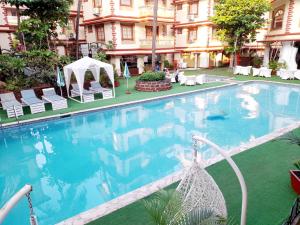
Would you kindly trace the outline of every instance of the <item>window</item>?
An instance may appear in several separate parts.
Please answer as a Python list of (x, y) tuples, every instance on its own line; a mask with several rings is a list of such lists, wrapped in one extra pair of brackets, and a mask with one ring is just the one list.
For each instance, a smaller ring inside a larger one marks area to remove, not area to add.
[[(153, 28), (152, 26), (145, 26), (146, 30), (146, 38), (152, 38)], [(156, 32), (157, 36), (159, 36), (159, 27), (157, 27)]]
[(272, 25), (272, 29), (281, 29), (283, 25), (284, 11), (284, 6), (282, 6), (273, 11), (273, 18)]
[(92, 25), (88, 25), (88, 33), (92, 33), (93, 31), (93, 26)]
[(17, 16), (17, 14), (16, 9), (11, 9), (11, 16), (15, 16), (13, 17)]
[(191, 2), (193, 3), (189, 3), (189, 9), (188, 14), (191, 15), (197, 15), (198, 13), (198, 2)]
[(182, 34), (182, 28), (178, 28), (177, 30), (177, 34)]
[(126, 25), (124, 24), (122, 25), (121, 26), (122, 40), (134, 40), (134, 35), (133, 31), (134, 29), (134, 25), (126, 24)]
[(97, 41), (105, 41), (105, 36), (104, 25), (99, 25), (97, 26), (96, 27), (96, 35)]
[(93, 0), (93, 5), (95, 8), (99, 8), (102, 7), (102, 0)]
[(191, 43), (196, 41), (197, 39), (197, 29), (195, 28), (191, 29), (189, 29), (188, 32), (188, 42)]
[(166, 25), (162, 25), (162, 34), (163, 36), (167, 36), (167, 26)]
[(132, 5), (132, 0), (120, 0), (120, 5), (123, 6), (127, 6), (131, 7)]
[(176, 8), (178, 9), (176, 10), (182, 10), (182, 4), (178, 4)]

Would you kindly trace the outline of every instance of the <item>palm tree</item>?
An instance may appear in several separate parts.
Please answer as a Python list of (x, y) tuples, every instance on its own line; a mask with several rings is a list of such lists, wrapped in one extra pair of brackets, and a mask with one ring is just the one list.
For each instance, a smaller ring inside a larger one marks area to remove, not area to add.
[(79, 57), (79, 26), (80, 18), (81, 4), (81, 0), (78, 0), (77, 9), (76, 24), (76, 32), (75, 30), (76, 34), (76, 59), (80, 58)]
[(158, 4), (158, 0), (154, 0), (153, 17), (152, 35), (152, 68), (153, 72), (155, 69), (156, 49), (156, 45), (157, 29), (157, 18)]
[(155, 195), (154, 199), (144, 201), (144, 205), (151, 219), (155, 225), (226, 225), (226, 220), (215, 215), (213, 211), (209, 209), (195, 209), (189, 212), (185, 212), (182, 206), (182, 201), (179, 193), (175, 190), (162, 190)]

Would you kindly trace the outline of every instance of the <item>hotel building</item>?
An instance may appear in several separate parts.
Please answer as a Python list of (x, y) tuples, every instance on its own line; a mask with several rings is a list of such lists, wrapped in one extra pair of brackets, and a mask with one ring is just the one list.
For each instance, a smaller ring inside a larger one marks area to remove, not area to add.
[(300, 69), (300, 4), (300, 0), (272, 0), (271, 3), (272, 7), (269, 20), (270, 22), (267, 34), (263, 40), (266, 46), (265, 50), (264, 59), (264, 64), (267, 65), (269, 61), (273, 59), (281, 61), (286, 63), (288, 68), (292, 70)]
[[(96, 52), (98, 48), (106, 49), (106, 52), (112, 64), (116, 66), (117, 71), (120, 73), (123, 62), (127, 62), (130, 68), (132, 74), (140, 74), (151, 66), (152, 29), (153, 15), (153, 0), (82, 0), (82, 8), (80, 22), (80, 35), (81, 51), (83, 55)], [(187, 0), (159, 0), (158, 13), (158, 25), (156, 47), (157, 61), (163, 63), (166, 59), (172, 64), (193, 68), (206, 68), (218, 66), (222, 66), (228, 59), (224, 53), (224, 44), (219, 41), (216, 36), (216, 30), (209, 18), (214, 14), (214, 0), (197, 0), (193, 1)], [(12, 43), (12, 34), (15, 30), (16, 26), (16, 17), (14, 8), (2, 3), (0, 10), (0, 45), (2, 49), (9, 49)], [(72, 54), (75, 48), (75, 22), (77, 1), (75, 1), (70, 11), (69, 24), (67, 28), (62, 29), (58, 28), (58, 38), (56, 41), (57, 50), (59, 54)], [(257, 42), (251, 43), (244, 46), (245, 51), (253, 50), (263, 57), (264, 47), (265, 43), (273, 45), (272, 40), (276, 37), (273, 35), (283, 35), (278, 30), (268, 29), (261, 29), (258, 33), (257, 38)], [(289, 29), (283, 28), (284, 31), (288, 30), (293, 32), (294, 26), (291, 18), (298, 17), (295, 9), (291, 12), (296, 15), (293, 17), (288, 17), (286, 12), (290, 11), (290, 2), (293, 2), (294, 7), (299, 4), (292, 0), (281, 1), (277, 0), (272, 2), (275, 8), (285, 6), (284, 15), (289, 18), (287, 23), (284, 19), (283, 23), (289, 24)], [(113, 48), (107, 50), (105, 43), (112, 43)], [(267, 31), (269, 36), (265, 36)]]

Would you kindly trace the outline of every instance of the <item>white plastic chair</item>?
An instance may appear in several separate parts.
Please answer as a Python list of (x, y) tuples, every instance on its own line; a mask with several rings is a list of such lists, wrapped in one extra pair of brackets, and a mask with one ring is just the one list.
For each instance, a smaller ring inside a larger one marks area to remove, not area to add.
[(180, 85), (185, 85), (187, 80), (187, 77), (184, 75), (179, 75), (179, 79)]
[(241, 73), (241, 66), (236, 66), (234, 69), (234, 70), (233, 74), (236, 75)]
[(267, 77), (265, 78), (270, 78), (271, 77), (272, 69), (269, 69), (265, 67), (262, 67), (261, 69), (260, 76)]
[(284, 70), (282, 71), (281, 71), (280, 75), (281, 79), (286, 80), (290, 79), (294, 79), (294, 71), (288, 70)]
[(187, 75), (185, 84), (188, 86), (192, 86), (196, 85), (196, 81), (195, 78), (197, 77), (193, 76), (188, 76)]
[(253, 74), (253, 76), (259, 76), (260, 72), (260, 68), (252, 68)]
[(298, 79), (299, 81), (300, 79), (300, 70), (296, 70), (294, 73), (294, 78)]
[(205, 77), (206, 75), (205, 74), (201, 74), (201, 75), (196, 76), (195, 80), (196, 84), (204, 84), (205, 82)]

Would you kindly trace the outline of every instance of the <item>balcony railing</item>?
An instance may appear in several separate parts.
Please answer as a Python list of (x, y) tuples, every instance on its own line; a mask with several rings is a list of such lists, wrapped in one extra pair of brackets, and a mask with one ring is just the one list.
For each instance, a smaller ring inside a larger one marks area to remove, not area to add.
[[(156, 41), (156, 47), (159, 48), (164, 48), (173, 47), (174, 45), (174, 38), (158, 38)], [(152, 46), (152, 39), (141, 39), (140, 42), (140, 47), (143, 48), (151, 48)]]
[[(158, 7), (158, 11), (157, 13), (158, 17), (174, 17), (174, 7), (170, 6), (166, 7)], [(139, 10), (140, 16), (153, 16), (153, 5), (147, 5), (139, 7)]]
[[(17, 25), (17, 16), (7, 16), (7, 20), (9, 25)], [(25, 16), (21, 16), (20, 19), (21, 21), (26, 19), (29, 18)]]

